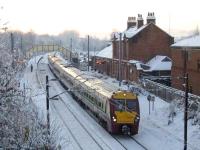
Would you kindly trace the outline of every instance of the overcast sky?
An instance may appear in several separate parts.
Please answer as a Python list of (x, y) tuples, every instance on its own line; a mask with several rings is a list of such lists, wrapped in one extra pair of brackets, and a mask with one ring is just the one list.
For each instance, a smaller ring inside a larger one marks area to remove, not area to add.
[(1, 27), (4, 22), (10, 21), (8, 25), (9, 29), (18, 29), (24, 31), (30, 31), (31, 29), (35, 32), (41, 34), (47, 33), (50, 34), (57, 34), (65, 30), (77, 30), (83, 35), (87, 35), (87, 34), (100, 36), (101, 37), (105, 37), (109, 35), (113, 31), (122, 31), (126, 28), (126, 24), (128, 16), (137, 16), (138, 13), (142, 14), (145, 24), (146, 22), (146, 17), (148, 12), (154, 12), (156, 17), (156, 24), (160, 27), (167, 32), (170, 32), (174, 36), (179, 36), (191, 31), (200, 26), (200, 1), (198, 0), (136, 0), (0, 0), (0, 4), (4, 8), (0, 10), (0, 14), (1, 20), (0, 19)]

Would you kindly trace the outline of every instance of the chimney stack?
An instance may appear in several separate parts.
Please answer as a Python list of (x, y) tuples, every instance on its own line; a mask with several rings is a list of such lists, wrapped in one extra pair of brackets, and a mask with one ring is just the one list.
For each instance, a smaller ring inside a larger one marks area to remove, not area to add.
[(144, 23), (142, 16), (142, 14), (138, 14), (137, 23), (137, 28), (139, 28), (143, 26), (143, 21)]
[(154, 12), (150, 13), (149, 11), (148, 13), (147, 20), (147, 24), (152, 23), (156, 24), (156, 20), (154, 14)]
[(136, 17), (128, 17), (127, 25), (127, 29), (129, 29), (131, 27), (135, 27), (136, 25)]

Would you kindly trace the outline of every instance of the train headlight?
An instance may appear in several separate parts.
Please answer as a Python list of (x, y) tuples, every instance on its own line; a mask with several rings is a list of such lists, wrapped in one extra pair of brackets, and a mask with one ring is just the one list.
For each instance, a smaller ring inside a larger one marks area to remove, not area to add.
[(117, 120), (117, 119), (113, 116), (112, 118), (115, 123)]
[(140, 117), (139, 116), (135, 117), (135, 120), (133, 121), (138, 122), (140, 118)]

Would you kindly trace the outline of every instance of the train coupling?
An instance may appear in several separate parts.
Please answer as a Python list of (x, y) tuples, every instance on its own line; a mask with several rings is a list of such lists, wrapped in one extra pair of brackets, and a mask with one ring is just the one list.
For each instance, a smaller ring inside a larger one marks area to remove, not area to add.
[(126, 135), (130, 135), (131, 134), (130, 127), (126, 125), (123, 125), (122, 128), (122, 133)]

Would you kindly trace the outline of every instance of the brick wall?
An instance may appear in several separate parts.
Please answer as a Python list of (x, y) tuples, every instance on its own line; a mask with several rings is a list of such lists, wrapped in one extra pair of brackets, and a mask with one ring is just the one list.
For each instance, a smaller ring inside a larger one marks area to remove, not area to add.
[[(174, 39), (165, 32), (155, 25), (155, 24), (151, 23), (136, 35), (132, 38), (128, 39), (124, 37), (122, 41), (123, 45), (122, 46), (123, 52), (121, 52), (122, 64), (122, 80), (128, 80), (135, 81), (137, 82), (140, 72), (136, 70), (137, 69), (127, 63), (129, 59), (130, 60), (133, 59), (140, 60), (145, 62), (157, 55), (163, 55), (167, 56), (171, 58), (171, 52), (170, 45), (174, 43)], [(119, 73), (119, 61), (118, 63), (119, 55), (119, 41), (115, 40), (112, 41), (113, 53), (113, 59), (108, 60), (104, 63), (96, 66), (98, 71), (99, 70), (101, 73), (105, 73), (110, 76), (118, 79)], [(102, 58), (100, 59), (104, 60), (106, 59)], [(132, 72), (129, 71), (132, 70)]]
[[(189, 50), (186, 58), (187, 62), (186, 71), (188, 72), (189, 80), (189, 86), (192, 87), (192, 93), (195, 94), (200, 95), (200, 70), (198, 70), (198, 60), (200, 60), (200, 49), (192, 49), (194, 50)], [(172, 68), (172, 87), (177, 88), (181, 90), (184, 90), (184, 86), (182, 85), (184, 82), (183, 80), (176, 78), (179, 77), (183, 77), (184, 75), (184, 62), (185, 56), (184, 58), (184, 53), (183, 49), (172, 49), (172, 61), (173, 59)]]
[(143, 30), (134, 38), (129, 42), (129, 60), (133, 59), (140, 60), (145, 62), (157, 55), (163, 55), (167, 56), (171, 58), (170, 45), (173, 44), (173, 38), (171, 37), (156, 26), (153, 24), (151, 24)]
[[(174, 43), (174, 39), (165, 32), (156, 26), (155, 24), (151, 23), (145, 28), (132, 38), (127, 40), (122, 40), (123, 46), (123, 51), (121, 55), (123, 59), (128, 60), (134, 59), (143, 61), (145, 62), (149, 60), (155, 56), (156, 55), (163, 55), (167, 56), (171, 58), (171, 56), (170, 45)], [(119, 57), (119, 41), (113, 41), (113, 58), (118, 59)]]

